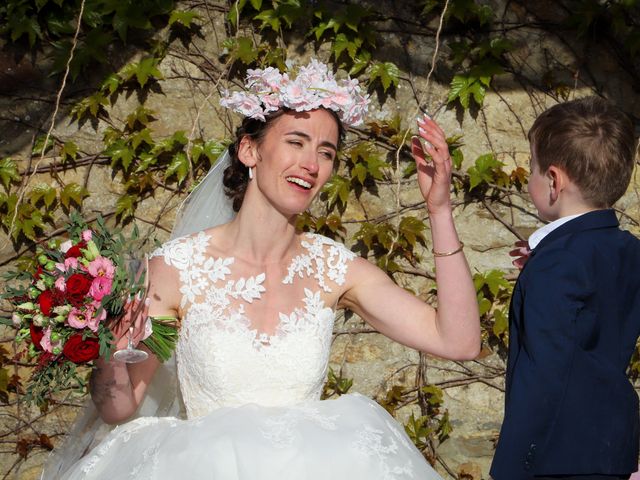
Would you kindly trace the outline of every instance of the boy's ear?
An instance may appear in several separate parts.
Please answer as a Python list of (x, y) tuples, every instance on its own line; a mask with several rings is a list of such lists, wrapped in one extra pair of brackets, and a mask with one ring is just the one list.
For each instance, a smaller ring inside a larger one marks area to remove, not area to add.
[(548, 168), (548, 169), (545, 175), (549, 182), (550, 202), (555, 203), (558, 199), (560, 193), (567, 187), (569, 179), (566, 173), (563, 169), (553, 165)]
[(241, 140), (239, 145), (238, 152), (238, 159), (244, 164), (248, 167), (251, 168), (255, 166), (257, 162), (257, 156), (256, 145), (254, 141), (248, 136), (244, 136)]

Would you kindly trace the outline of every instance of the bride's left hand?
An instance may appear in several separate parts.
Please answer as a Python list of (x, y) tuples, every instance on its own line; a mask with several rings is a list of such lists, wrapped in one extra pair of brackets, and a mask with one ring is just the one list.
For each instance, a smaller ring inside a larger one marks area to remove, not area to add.
[[(418, 174), (418, 182), (429, 212), (434, 213), (451, 210), (450, 191), (452, 163), (445, 134), (438, 124), (426, 115), (418, 120), (419, 134), (424, 141), (424, 149), (419, 137), (413, 136), (411, 146), (413, 157), (416, 162)], [(426, 160), (429, 155), (431, 161)]]

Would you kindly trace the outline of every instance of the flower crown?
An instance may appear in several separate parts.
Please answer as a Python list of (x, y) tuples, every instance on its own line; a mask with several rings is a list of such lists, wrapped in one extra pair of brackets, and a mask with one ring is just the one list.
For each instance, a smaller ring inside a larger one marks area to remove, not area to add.
[(355, 126), (362, 123), (369, 104), (369, 95), (360, 93), (361, 89), (357, 79), (336, 80), (325, 64), (319, 62), (312, 58), (308, 65), (300, 67), (294, 80), (286, 73), (281, 73), (277, 68), (253, 69), (247, 70), (245, 91), (224, 92), (220, 101), (221, 105), (245, 116), (265, 121), (265, 114), (276, 111), (283, 107), (300, 112), (312, 110), (323, 107), (335, 111), (342, 122), (348, 126)]

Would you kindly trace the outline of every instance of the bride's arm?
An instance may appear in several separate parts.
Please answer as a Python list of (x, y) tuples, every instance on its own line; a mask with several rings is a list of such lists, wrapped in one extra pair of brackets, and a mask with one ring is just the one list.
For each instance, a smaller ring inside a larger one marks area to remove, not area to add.
[(375, 266), (363, 259), (357, 259), (349, 268), (347, 288), (339, 304), (353, 310), (380, 332), (408, 346), (446, 358), (455, 359), (472, 359), (478, 355), (480, 348), (480, 326), (476, 294), (471, 275), (454, 226), (450, 196), (451, 161), (444, 133), (436, 123), (428, 119), (418, 124), (422, 127), (421, 137), (427, 141), (426, 148), (433, 161), (428, 163), (420, 142), (414, 137), (412, 145), (412, 151), (418, 167), (418, 181), (428, 209), (434, 251), (444, 255), (435, 257), (438, 309), (433, 308), (393, 283), (387, 275)]
[[(142, 401), (147, 388), (160, 362), (145, 346), (141, 344), (137, 346), (150, 354), (148, 360), (135, 364), (127, 364), (111, 358), (108, 362), (102, 358), (96, 360), (90, 381), (90, 395), (103, 421), (113, 424), (123, 422), (133, 415)], [(177, 274), (174, 269), (168, 268), (163, 264), (161, 259), (156, 257), (149, 262), (149, 274), (150, 282), (147, 300), (149, 314), (158, 316), (162, 315), (177, 316), (178, 299)], [(128, 307), (128, 313), (113, 331), (117, 340), (115, 350), (126, 348), (128, 327), (133, 323), (134, 327), (133, 339), (134, 343), (143, 336), (147, 308), (135, 319), (131, 313), (140, 301), (136, 300)]]

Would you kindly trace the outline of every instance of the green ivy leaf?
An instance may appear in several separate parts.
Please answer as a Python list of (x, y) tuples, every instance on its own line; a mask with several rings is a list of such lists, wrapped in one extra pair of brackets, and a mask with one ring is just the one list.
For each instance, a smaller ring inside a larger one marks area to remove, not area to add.
[(135, 133), (135, 134), (130, 137), (130, 143), (134, 150), (138, 148), (140, 144), (144, 143), (150, 146), (154, 145), (154, 142), (151, 136), (151, 131), (149, 128), (145, 128)]
[(115, 214), (122, 222), (130, 218), (134, 218), (135, 210), (136, 197), (132, 195), (126, 194), (121, 196), (116, 203), (116, 209)]
[(41, 135), (35, 140), (34, 145), (32, 150), (32, 154), (38, 156), (45, 154), (53, 148), (54, 144), (54, 140), (51, 136), (48, 138), (46, 148), (45, 143), (46, 135)]
[(482, 183), (493, 183), (496, 179), (496, 174), (506, 175), (500, 170), (505, 164), (497, 160), (494, 154), (488, 153), (490, 154), (485, 154), (477, 158), (474, 166), (470, 167), (467, 172), (470, 180), (470, 191)]
[(393, 85), (394, 87), (398, 87), (400, 70), (393, 62), (375, 62), (369, 67), (368, 72), (370, 76), (370, 82), (372, 83), (378, 79), (381, 83), (385, 92)]
[(96, 93), (78, 102), (72, 109), (71, 113), (75, 116), (77, 120), (80, 120), (86, 116), (87, 111), (89, 111), (90, 115), (96, 118), (100, 111), (104, 111), (104, 107), (109, 107), (111, 104), (105, 95), (101, 93)]
[(140, 62), (131, 63), (122, 68), (119, 74), (124, 81), (128, 81), (135, 77), (140, 87), (144, 88), (149, 78), (153, 78), (159, 80), (163, 79), (163, 75), (157, 67), (159, 63), (159, 59), (152, 56), (143, 58)]
[(28, 39), (30, 47), (34, 46), (37, 39), (42, 39), (42, 32), (36, 16), (27, 14), (25, 10), (20, 14), (9, 15), (7, 27), (11, 34), (11, 40), (15, 42), (24, 35), (26, 35)]
[(268, 9), (270, 10), (265, 10), (256, 15), (254, 19), (262, 22), (260, 26), (260, 30), (264, 30), (266, 28), (270, 28), (275, 31), (279, 32), (281, 28), (281, 23), (280, 18), (275, 9)]
[(166, 171), (164, 178), (166, 180), (170, 178), (175, 175), (179, 184), (182, 184), (189, 172), (190, 167), (189, 162), (187, 155), (183, 152), (177, 152), (173, 157), (172, 161)]
[(236, 38), (231, 38), (224, 41), (223, 46), (232, 58), (239, 60), (243, 63), (248, 65), (255, 61), (258, 57), (258, 49), (255, 47), (252, 39), (247, 37), (240, 37)]
[(362, 45), (363, 41), (361, 38), (349, 39), (343, 32), (335, 36), (331, 49), (335, 59), (338, 59), (342, 53), (346, 50), (349, 56), (352, 60), (355, 59), (359, 49)]
[(138, 123), (144, 126), (148, 125), (153, 119), (154, 121), (153, 115), (154, 111), (145, 107), (142, 105), (140, 105), (131, 113), (127, 116), (126, 121), (127, 127), (131, 130), (133, 130), (137, 123)]
[(509, 325), (508, 318), (503, 309), (498, 309), (493, 312), (494, 319), (494, 323), (492, 329), (493, 333), (498, 337), (504, 339), (505, 334), (507, 334)]
[(484, 315), (490, 311), (493, 305), (491, 301), (485, 297), (481, 296), (479, 296), (478, 301), (479, 312), (480, 316)]
[(493, 296), (497, 297), (501, 289), (510, 290), (511, 286), (510, 282), (504, 278), (504, 272), (497, 270), (492, 270), (485, 275), (485, 282)]
[(18, 170), (15, 162), (10, 158), (8, 157), (0, 160), (0, 180), (4, 186), (7, 191), (11, 183), (17, 182), (21, 181), (21, 177)]
[(108, 93), (109, 95), (113, 95), (120, 88), (121, 84), (121, 78), (117, 73), (113, 73), (109, 75), (105, 79), (100, 86), (100, 91), (104, 93)]
[(426, 229), (425, 223), (417, 218), (412, 216), (408, 216), (401, 219), (399, 226), (399, 232), (413, 248), (418, 240), (423, 245), (427, 242), (423, 233)]
[(111, 167), (114, 168), (119, 164), (121, 164), (124, 170), (128, 171), (131, 164), (135, 156), (135, 153), (132, 147), (122, 139), (119, 139), (111, 144), (104, 152), (107, 156), (111, 158)]
[(367, 51), (360, 51), (356, 56), (356, 57), (353, 61), (353, 66), (349, 71), (349, 75), (353, 77), (357, 75), (362, 71), (369, 66), (371, 59), (371, 53)]
[(194, 19), (200, 18), (196, 12), (189, 11), (175, 10), (171, 14), (168, 22), (169, 26), (171, 26), (177, 23), (189, 29)]
[(76, 183), (69, 183), (64, 187), (60, 193), (60, 201), (64, 207), (68, 209), (72, 203), (77, 206), (81, 206), (84, 198), (88, 197), (90, 195), (88, 191), (80, 185)]
[(64, 143), (60, 151), (60, 154), (64, 163), (68, 160), (72, 161), (76, 159), (78, 152), (78, 147), (73, 141), (69, 141)]
[(482, 105), (486, 91), (479, 79), (472, 76), (455, 75), (450, 85), (450, 91), (448, 97), (448, 103), (451, 103), (458, 99), (465, 110), (469, 108), (471, 95), (478, 105)]
[(56, 199), (57, 193), (56, 189), (49, 185), (45, 183), (40, 183), (33, 187), (30, 193), (30, 201), (33, 206), (36, 206), (39, 201), (43, 200), (46, 207), (50, 208)]
[(328, 197), (328, 202), (329, 206), (336, 204), (344, 207), (347, 203), (350, 190), (350, 180), (340, 175), (335, 175), (324, 185), (323, 191)]

